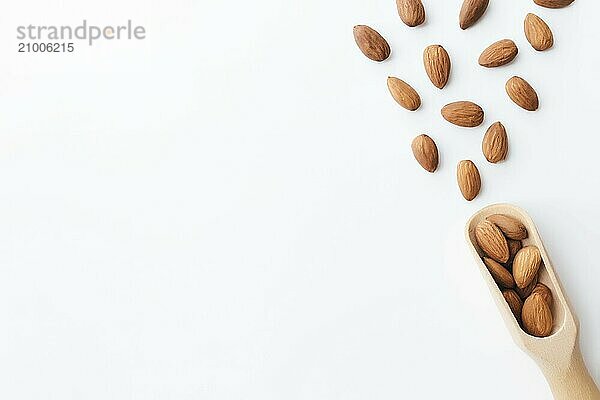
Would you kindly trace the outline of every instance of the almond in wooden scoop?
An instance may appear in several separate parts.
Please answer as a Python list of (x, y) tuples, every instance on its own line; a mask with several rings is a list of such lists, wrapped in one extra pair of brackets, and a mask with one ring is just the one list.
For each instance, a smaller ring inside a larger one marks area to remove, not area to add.
[(509, 39), (503, 39), (492, 44), (482, 52), (479, 58), (479, 63), (480, 65), (488, 68), (497, 67), (510, 63), (518, 54), (518, 49), (515, 43)]
[(458, 101), (445, 105), (441, 111), (442, 116), (449, 122), (455, 125), (463, 127), (477, 127), (484, 121), (484, 110), (478, 105), (469, 101)]
[(526, 110), (531, 111), (537, 110), (539, 106), (539, 100), (536, 92), (522, 77), (514, 76), (507, 81), (505, 88), (508, 95), (514, 103)]
[(508, 239), (517, 240), (522, 240), (528, 237), (528, 233), (526, 228), (521, 222), (514, 218), (507, 215), (501, 214), (493, 214), (486, 217), (487, 220), (495, 224), (502, 232)]
[(417, 110), (421, 106), (421, 101), (420, 97), (416, 91), (408, 84), (402, 80), (398, 78), (394, 77), (388, 77), (387, 83), (389, 91), (396, 102), (404, 108), (408, 110), (413, 111)]
[(423, 134), (414, 138), (411, 146), (415, 158), (422, 167), (429, 172), (433, 173), (437, 169), (439, 158), (437, 147), (435, 143), (428, 135)]
[(387, 42), (378, 32), (366, 25), (358, 25), (354, 27), (353, 32), (355, 40), (359, 48), (365, 56), (372, 60), (380, 62), (386, 60), (390, 54), (390, 48)]
[(489, 221), (483, 220), (475, 227), (475, 235), (476, 241), (480, 249), (489, 257), (500, 263), (506, 263), (509, 258), (509, 250), (506, 238), (504, 236), (498, 227)]
[(506, 288), (512, 288), (515, 286), (515, 282), (511, 273), (507, 270), (500, 264), (492, 259), (484, 256), (483, 261), (495, 282), (500, 286)]
[(536, 246), (526, 246), (519, 251), (516, 255), (513, 262), (513, 275), (517, 286), (522, 289), (528, 286), (536, 278), (542, 262), (540, 251)]
[(541, 337), (546, 337), (552, 332), (553, 318), (550, 307), (544, 299), (539, 293), (532, 293), (524, 302), (521, 315), (523, 326), (526, 332), (534, 336)]
[(502, 293), (512, 312), (518, 322), (522, 321), (521, 320), (521, 316), (523, 303), (518, 294), (513, 290), (507, 289), (509, 290), (503, 290)]

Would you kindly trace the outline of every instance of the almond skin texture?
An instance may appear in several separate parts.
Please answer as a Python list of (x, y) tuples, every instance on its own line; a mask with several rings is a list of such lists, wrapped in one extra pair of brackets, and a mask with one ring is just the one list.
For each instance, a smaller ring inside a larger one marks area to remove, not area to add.
[(552, 314), (549, 306), (540, 294), (532, 293), (525, 301), (522, 308), (522, 312), (521, 316), (524, 330), (531, 335), (538, 337), (546, 337), (552, 332), (553, 320)]
[(489, 0), (464, 0), (460, 13), (459, 18), (459, 22), (460, 28), (464, 30), (468, 28), (474, 24), (479, 20), (486, 10), (489, 4)]
[(507, 239), (507, 241), (509, 249), (509, 257), (508, 264), (511, 264), (509, 267), (512, 271), (512, 265), (511, 263), (513, 262), (514, 258), (518, 252), (518, 251), (522, 249), (522, 242), (518, 240)]
[(481, 180), (479, 172), (477, 168), (473, 162), (469, 160), (464, 160), (459, 162), (457, 169), (457, 182), (463, 196), (467, 201), (473, 200), (479, 193), (481, 186)]
[(467, 101), (458, 101), (445, 105), (441, 111), (442, 116), (449, 122), (455, 125), (463, 127), (477, 127), (484, 121), (484, 112), (480, 106), (474, 103)]
[(358, 25), (353, 28), (354, 39), (359, 48), (365, 56), (374, 61), (380, 62), (386, 60), (389, 56), (391, 51), (388, 43), (377, 31), (365, 25)]
[(522, 78), (515, 76), (507, 81), (505, 88), (508, 95), (514, 103), (526, 110), (531, 111), (537, 110), (539, 106), (539, 102), (537, 94), (533, 88)]
[[(523, 300), (525, 300), (531, 294), (535, 287), (538, 283), (538, 276), (536, 275), (534, 279), (527, 287), (523, 288), (522, 289), (517, 286), (516, 285), (514, 289), (521, 298)], [(514, 274), (513, 277), (514, 279)]]
[(415, 158), (422, 167), (429, 172), (432, 173), (438, 168), (439, 156), (437, 147), (434, 141), (428, 136), (423, 134), (414, 138), (411, 147)]
[(528, 13), (524, 21), (524, 30), (526, 38), (535, 50), (540, 51), (546, 50), (552, 47), (554, 42), (552, 32), (548, 25), (539, 17), (536, 14)]
[(476, 242), (481, 250), (489, 257), (500, 263), (506, 263), (509, 258), (509, 248), (505, 237), (496, 225), (486, 220), (483, 220), (476, 226), (475, 233)]
[(430, 80), (437, 88), (442, 89), (447, 83), (449, 78), (451, 67), (451, 62), (448, 54), (442, 46), (438, 45), (431, 45), (426, 47), (423, 54), (423, 61), (425, 70)]
[(503, 39), (492, 44), (482, 52), (479, 58), (479, 65), (489, 68), (498, 67), (509, 63), (518, 55), (518, 49), (515, 43), (509, 39)]
[(401, 19), (406, 25), (410, 27), (414, 27), (422, 24), (425, 20), (425, 10), (421, 0), (396, 0), (396, 2), (398, 13)]
[(395, 77), (388, 77), (387, 84), (390, 92), (392, 96), (396, 101), (399, 105), (408, 110), (413, 111), (417, 110), (421, 106), (421, 101), (420, 97), (416, 91), (408, 84), (400, 79)]
[(550, 308), (552, 307), (553, 299), (552, 293), (549, 288), (545, 285), (541, 283), (537, 283), (534, 288), (531, 294), (538, 293), (544, 300), (548, 305)]
[(522, 289), (528, 287), (537, 275), (542, 262), (541, 255), (538, 248), (534, 246), (526, 246), (517, 253), (513, 262), (513, 275), (517, 286)]
[(515, 286), (515, 282), (511, 273), (502, 266), (502, 265), (490, 258), (484, 257), (483, 261), (495, 282), (501, 287), (506, 288), (512, 288)]
[(528, 233), (526, 228), (521, 222), (514, 218), (506, 215), (500, 214), (494, 214), (485, 218), (496, 225), (508, 239), (517, 240), (522, 240), (528, 237)]
[(534, 0), (535, 3), (540, 6), (548, 8), (562, 8), (567, 6), (571, 4), (574, 0)]
[(484, 136), (482, 143), (482, 150), (485, 157), (490, 163), (497, 163), (506, 159), (508, 152), (508, 137), (504, 126), (500, 122), (496, 122), (490, 126)]
[(523, 304), (522, 300), (517, 293), (513, 290), (508, 289), (502, 291), (503, 297), (504, 297), (517, 321), (520, 323)]

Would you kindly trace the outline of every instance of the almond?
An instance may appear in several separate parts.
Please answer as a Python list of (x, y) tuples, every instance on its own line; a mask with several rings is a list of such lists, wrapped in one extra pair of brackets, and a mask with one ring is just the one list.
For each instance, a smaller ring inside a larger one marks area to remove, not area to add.
[(487, 220), (495, 224), (503, 233), (508, 239), (516, 240), (520, 240), (524, 239), (528, 237), (528, 233), (526, 228), (521, 222), (514, 218), (503, 214), (493, 214), (486, 217)]
[(522, 312), (521, 316), (524, 330), (531, 335), (539, 337), (547, 337), (552, 331), (553, 323), (553, 319), (550, 307), (540, 294), (536, 293), (532, 293), (525, 301), (522, 308)]
[(460, 11), (459, 18), (459, 22), (460, 28), (464, 30), (468, 28), (477, 22), (481, 17), (484, 13), (488, 6), (490, 0), (464, 0)]
[(503, 297), (504, 297), (517, 321), (517, 322), (521, 322), (521, 316), (523, 303), (521, 299), (517, 293), (513, 290), (510, 289), (502, 291)]
[(457, 179), (458, 185), (464, 198), (469, 201), (473, 200), (479, 193), (481, 186), (481, 180), (479, 172), (477, 168), (473, 162), (469, 160), (464, 160), (459, 162), (457, 169)]
[(539, 102), (537, 94), (533, 88), (524, 79), (517, 76), (514, 76), (507, 81), (505, 88), (507, 93), (513, 102), (526, 110), (531, 111), (537, 110), (539, 106)]
[(484, 136), (482, 143), (482, 150), (485, 157), (490, 163), (497, 163), (506, 159), (508, 152), (508, 137), (504, 126), (500, 122), (496, 122), (490, 126)]
[[(529, 285), (524, 288), (520, 288), (516, 285), (514, 289), (521, 298), (521, 299), (525, 300), (531, 294), (538, 282), (538, 276), (536, 275), (534, 279)], [(513, 277), (514, 279), (514, 274)]]
[(487, 220), (483, 220), (475, 227), (475, 235), (476, 241), (480, 249), (489, 257), (500, 263), (504, 263), (508, 261), (509, 255), (509, 248), (506, 239), (497, 226)]
[(406, 25), (410, 27), (414, 27), (422, 24), (425, 20), (425, 10), (421, 0), (396, 0), (396, 2), (398, 13), (401, 19)]
[(433, 173), (437, 168), (439, 159), (438, 150), (436, 144), (429, 136), (423, 134), (414, 138), (411, 147), (415, 158), (422, 167), (429, 172)]
[(365, 56), (372, 60), (380, 62), (386, 60), (390, 54), (390, 48), (387, 42), (378, 32), (366, 25), (358, 25), (353, 28), (354, 39), (359, 48)]
[(522, 242), (518, 240), (507, 239), (507, 241), (509, 249), (509, 257), (508, 264), (511, 264), (508, 268), (512, 270), (512, 264), (513, 261), (515, 256), (522, 247)]
[(534, 288), (531, 294), (538, 293), (544, 300), (549, 306), (550, 308), (552, 307), (553, 299), (552, 293), (550, 289), (545, 285), (541, 283), (537, 283)]
[(538, 248), (534, 246), (526, 246), (519, 251), (516, 255), (513, 262), (513, 274), (517, 287), (522, 289), (528, 286), (538, 274), (542, 261), (540, 252)]
[(518, 55), (518, 49), (515, 43), (509, 39), (503, 39), (492, 44), (482, 52), (479, 58), (479, 65), (489, 68), (501, 66), (509, 63)]
[(536, 14), (528, 13), (524, 21), (524, 30), (526, 38), (535, 50), (542, 51), (549, 49), (553, 46), (553, 35), (551, 30), (547, 24), (539, 17)]
[(574, 0), (534, 0), (535, 3), (540, 6), (548, 8), (562, 8), (567, 6), (571, 4)]
[(408, 84), (400, 79), (395, 77), (388, 77), (387, 84), (390, 92), (392, 96), (396, 101), (399, 105), (408, 110), (413, 111), (417, 110), (421, 106), (421, 101), (420, 97), (416, 91)]
[(463, 127), (477, 127), (483, 122), (484, 116), (484, 112), (480, 106), (470, 101), (458, 101), (445, 105), (441, 111), (442, 116), (450, 123)]
[(431, 45), (425, 48), (423, 55), (424, 68), (430, 80), (437, 88), (442, 89), (447, 84), (449, 77), (451, 66), (449, 55), (443, 47), (439, 45)]
[(513, 277), (509, 271), (505, 269), (502, 265), (490, 258), (484, 256), (483, 261), (495, 282), (500, 286), (504, 288), (512, 288), (516, 285)]

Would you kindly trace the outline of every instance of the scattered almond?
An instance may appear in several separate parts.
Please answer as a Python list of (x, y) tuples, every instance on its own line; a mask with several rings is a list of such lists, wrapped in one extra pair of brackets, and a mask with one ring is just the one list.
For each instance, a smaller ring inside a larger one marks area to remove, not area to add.
[(522, 308), (522, 321), (524, 330), (533, 336), (542, 337), (547, 337), (552, 331), (553, 319), (550, 307), (540, 294), (536, 293), (532, 293), (525, 301)]
[(481, 186), (481, 180), (479, 172), (477, 168), (473, 162), (469, 160), (464, 160), (459, 162), (457, 169), (457, 179), (458, 185), (464, 198), (469, 201), (473, 200), (479, 193)]
[(396, 0), (396, 2), (398, 13), (401, 19), (406, 25), (410, 27), (414, 27), (422, 24), (425, 20), (425, 10), (421, 0)]
[(501, 66), (509, 63), (518, 55), (518, 49), (515, 43), (509, 39), (504, 39), (494, 43), (485, 49), (481, 54), (479, 58), (479, 65), (489, 68)]
[(567, 6), (571, 4), (574, 0), (534, 0), (535, 3), (540, 6), (548, 8), (562, 8)]
[(483, 122), (484, 116), (484, 112), (480, 106), (470, 101), (458, 101), (445, 105), (441, 111), (442, 116), (450, 123), (463, 127), (477, 127)]
[(520, 221), (515, 218), (502, 214), (494, 214), (487, 217), (486, 219), (496, 225), (508, 239), (516, 240), (520, 240), (524, 239), (528, 237), (528, 233), (526, 228)]
[(460, 28), (464, 30), (468, 28), (477, 22), (481, 17), (484, 13), (488, 6), (490, 0), (464, 0), (460, 11), (459, 18), (459, 22)]
[(507, 93), (513, 102), (528, 111), (534, 111), (538, 109), (539, 103), (537, 94), (533, 88), (524, 79), (517, 76), (514, 76), (507, 81), (505, 88)]
[(433, 173), (437, 169), (439, 158), (437, 147), (435, 143), (428, 135), (423, 134), (414, 138), (411, 147), (415, 158), (422, 167), (429, 172)]
[(509, 249), (506, 239), (498, 227), (489, 221), (483, 220), (476, 226), (475, 233), (476, 242), (481, 250), (489, 257), (500, 263), (506, 263), (509, 258)]
[(501, 291), (504, 297), (517, 321), (517, 322), (521, 322), (521, 316), (523, 304), (522, 300), (519, 296), (514, 290), (509, 289)]
[(537, 283), (534, 288), (532, 292), (531, 291), (532, 294), (537, 293), (540, 295), (549, 306), (550, 308), (552, 307), (553, 299), (552, 293), (549, 288), (545, 285), (541, 283)]
[(524, 31), (527, 39), (534, 49), (541, 51), (547, 50), (553, 46), (553, 33), (549, 27), (541, 18), (534, 14), (528, 13), (524, 21)]
[(378, 32), (366, 25), (358, 25), (353, 28), (354, 39), (359, 48), (365, 56), (372, 60), (380, 62), (386, 60), (390, 54), (390, 48), (387, 42)]
[(387, 82), (388, 88), (392, 96), (396, 101), (400, 105), (404, 108), (408, 110), (413, 111), (417, 110), (421, 106), (421, 101), (420, 97), (416, 91), (408, 84), (402, 80), (398, 78), (394, 77), (388, 77)]
[(485, 157), (490, 163), (497, 163), (506, 159), (508, 152), (508, 137), (504, 126), (500, 122), (496, 122), (490, 126), (484, 136), (482, 143), (482, 150)]
[(516, 285), (513, 277), (509, 271), (504, 268), (501, 264), (490, 258), (484, 256), (483, 261), (495, 282), (500, 286), (506, 288), (512, 288)]
[(542, 261), (540, 252), (538, 248), (534, 246), (526, 246), (519, 251), (516, 255), (513, 262), (513, 274), (517, 287), (524, 288), (530, 284), (537, 275)]
[(443, 47), (439, 45), (431, 45), (425, 48), (423, 55), (424, 68), (430, 80), (437, 88), (442, 89), (446, 84), (448, 82), (451, 66), (449, 55)]

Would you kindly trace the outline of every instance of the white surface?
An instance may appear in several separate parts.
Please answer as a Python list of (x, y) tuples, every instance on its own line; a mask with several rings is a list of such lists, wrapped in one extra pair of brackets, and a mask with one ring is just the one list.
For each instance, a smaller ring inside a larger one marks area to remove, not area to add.
[[(4, 5), (0, 18), (2, 69), (0, 80), (0, 272), (0, 397), (8, 399), (344, 399), (515, 398), (550, 399), (550, 393), (538, 369), (512, 342), (465, 246), (462, 231), (469, 215), (490, 202), (515, 202), (534, 217), (581, 322), (581, 347), (594, 378), (600, 381), (600, 272), (595, 252), (599, 236), (598, 93), (598, 1), (579, 1), (564, 10), (545, 10), (528, 1), (493, 1), (485, 17), (473, 28), (461, 32), (456, 21), (461, 0), (427, 0), (427, 24), (410, 30), (397, 17), (394, 1), (283, 1), (223, 2), (215, 0), (63, 2), (24, 0)], [(84, 18), (99, 24), (117, 24), (130, 19), (147, 27), (147, 39), (140, 43), (99, 43), (70, 55), (18, 55), (14, 30), (18, 24), (78, 24)], [(351, 27), (360, 23), (372, 25), (389, 40), (394, 56), (383, 65), (368, 61), (355, 46)], [(450, 52), (453, 68), (449, 86), (441, 92), (429, 83), (420, 63), (423, 47), (440, 43)], [(443, 104), (462, 98), (478, 102), (486, 110), (485, 126), (470, 130), (449, 126), (438, 113)], [(498, 119), (508, 128), (511, 144), (510, 160), (501, 165), (486, 164), (479, 148), (485, 128)], [(483, 47), (506, 36), (515, 40), (521, 50), (514, 64), (494, 70), (481, 69), (475, 61)], [(547, 53), (535, 53), (522, 34), (522, 18), (531, 10), (546, 20), (555, 33), (555, 47)], [(542, 106), (537, 114), (519, 110), (504, 94), (504, 81), (517, 73), (537, 88)], [(482, 194), (471, 204), (461, 198), (454, 179), (456, 162), (471, 157), (480, 168), (484, 184)], [(443, 162), (435, 175), (426, 174), (411, 157), (410, 140), (424, 131), (437, 140)], [(384, 81), (394, 74), (415, 85), (424, 103), (417, 113), (406, 112), (391, 100)]]

